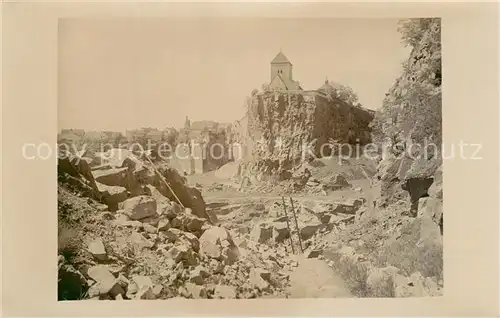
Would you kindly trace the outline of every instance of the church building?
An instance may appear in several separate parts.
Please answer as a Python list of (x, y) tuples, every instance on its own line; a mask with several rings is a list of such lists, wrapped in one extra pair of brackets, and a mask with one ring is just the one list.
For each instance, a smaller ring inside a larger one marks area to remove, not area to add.
[(271, 79), (269, 87), (273, 89), (286, 90), (303, 90), (300, 86), (298, 81), (293, 80), (293, 76), (292, 72), (293, 66), (292, 64), (283, 53), (281, 50), (271, 62)]

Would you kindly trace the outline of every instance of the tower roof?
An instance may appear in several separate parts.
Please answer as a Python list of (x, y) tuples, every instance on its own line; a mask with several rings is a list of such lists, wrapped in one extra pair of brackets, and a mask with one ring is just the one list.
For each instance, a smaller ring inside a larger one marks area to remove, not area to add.
[(291, 64), (291, 63), (283, 53), (281, 50), (271, 62), (271, 64), (276, 64), (287, 63)]

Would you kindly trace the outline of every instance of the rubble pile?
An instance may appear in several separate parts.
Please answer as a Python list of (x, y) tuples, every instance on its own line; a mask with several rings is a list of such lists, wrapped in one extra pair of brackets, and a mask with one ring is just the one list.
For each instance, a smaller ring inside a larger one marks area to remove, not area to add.
[[(71, 214), (85, 206), (84, 224), (79, 229), (82, 233), (82, 245), (78, 247), (78, 258), (59, 255), (59, 274), (61, 294), (78, 294), (84, 299), (160, 299), (176, 297), (195, 298), (253, 298), (265, 295), (283, 295), (287, 281), (285, 253), (266, 253), (267, 247), (259, 243), (243, 243), (239, 240), (233, 240), (233, 235), (223, 227), (213, 225), (212, 218), (198, 216), (201, 210), (208, 216), (203, 200), (203, 210), (191, 202), (191, 207), (187, 207), (188, 200), (181, 201), (185, 206), (168, 198), (149, 169), (143, 171), (145, 165), (121, 168), (96, 166), (91, 174), (85, 175), (72, 164), (76, 159), (72, 158), (67, 166), (60, 167), (61, 179), (59, 187), (60, 199), (60, 210)], [(89, 193), (74, 192), (71, 185), (78, 182), (84, 187), (88, 186)], [(172, 178), (172, 174), (164, 173), (174, 189), (181, 182)], [(73, 172), (74, 183), (67, 183), (68, 177), (66, 171)], [(133, 195), (129, 189), (138, 190)], [(97, 198), (106, 203), (98, 203)]]

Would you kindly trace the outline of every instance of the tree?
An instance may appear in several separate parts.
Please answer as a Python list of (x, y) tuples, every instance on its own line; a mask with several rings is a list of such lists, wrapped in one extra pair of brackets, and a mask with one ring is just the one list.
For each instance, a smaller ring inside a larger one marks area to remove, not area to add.
[(331, 94), (335, 97), (345, 102), (350, 105), (358, 107), (362, 106), (359, 104), (358, 97), (357, 95), (352, 88), (347, 85), (337, 84), (337, 83), (333, 85), (334, 89)]
[[(415, 47), (421, 41), (424, 34), (431, 26), (435, 22), (441, 20), (438, 18), (417, 18), (411, 19), (401, 20), (398, 24), (398, 31), (400, 32), (403, 43), (408, 46)], [(440, 32), (440, 25), (439, 30)]]

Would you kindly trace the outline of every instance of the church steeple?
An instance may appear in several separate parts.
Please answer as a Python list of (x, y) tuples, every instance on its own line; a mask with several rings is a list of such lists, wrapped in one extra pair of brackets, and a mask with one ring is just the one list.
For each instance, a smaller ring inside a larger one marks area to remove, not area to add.
[(271, 62), (271, 66), (270, 87), (272, 88), (288, 90), (301, 90), (300, 85), (293, 78), (293, 65), (284, 54), (280, 47), (280, 51)]

